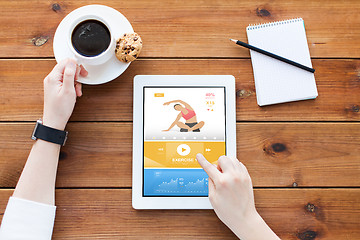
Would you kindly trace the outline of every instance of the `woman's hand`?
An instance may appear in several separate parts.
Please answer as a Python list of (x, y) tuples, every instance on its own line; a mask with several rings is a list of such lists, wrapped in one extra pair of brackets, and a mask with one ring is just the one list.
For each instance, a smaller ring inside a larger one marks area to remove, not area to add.
[(235, 158), (222, 156), (218, 159), (218, 166), (209, 163), (202, 154), (197, 154), (197, 159), (199, 163), (209, 176), (209, 198), (215, 212), (221, 221), (225, 223), (240, 239), (279, 239), (266, 224), (257, 212), (255, 207), (252, 183), (248, 172), (245, 166)]
[(209, 198), (214, 209), (219, 218), (229, 227), (235, 224), (237, 224), (256, 214), (253, 191), (251, 180), (246, 168), (243, 164), (236, 159), (222, 156), (218, 159), (218, 166), (216, 167), (207, 161), (202, 154), (198, 154), (197, 159), (199, 163), (207, 173), (209, 177)]
[(70, 59), (66, 59), (57, 64), (44, 80), (44, 103), (43, 124), (50, 127), (61, 130), (64, 130), (67, 123), (73, 111), (76, 100), (76, 97), (80, 97), (82, 94), (82, 85), (76, 81), (80, 75), (84, 77), (89, 73), (81, 66), (78, 66), (75, 60)]
[(166, 106), (170, 104), (170, 102), (166, 102), (162, 105)]

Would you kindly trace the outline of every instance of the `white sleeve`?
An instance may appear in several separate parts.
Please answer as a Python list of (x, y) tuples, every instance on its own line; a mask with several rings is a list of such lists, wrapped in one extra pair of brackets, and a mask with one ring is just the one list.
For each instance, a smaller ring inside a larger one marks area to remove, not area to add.
[(10, 197), (8, 204), (5, 211), (0, 229), (0, 239), (3, 240), (51, 240), (55, 217), (56, 207), (54, 206), (18, 198), (14, 197)]

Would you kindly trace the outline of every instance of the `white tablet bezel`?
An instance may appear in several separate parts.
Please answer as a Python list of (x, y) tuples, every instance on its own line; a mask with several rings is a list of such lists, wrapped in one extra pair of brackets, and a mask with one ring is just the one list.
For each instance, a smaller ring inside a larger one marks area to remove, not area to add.
[(236, 156), (236, 115), (235, 92), (235, 78), (231, 75), (138, 75), (134, 77), (133, 114), (133, 165), (132, 188), (132, 205), (134, 209), (213, 209), (208, 198), (209, 197), (144, 197), (142, 193), (143, 183), (143, 87), (154, 86), (165, 87), (169, 86), (188, 87), (194, 86), (201, 87), (211, 87), (218, 86), (225, 87), (226, 130), (226, 152), (228, 156)]

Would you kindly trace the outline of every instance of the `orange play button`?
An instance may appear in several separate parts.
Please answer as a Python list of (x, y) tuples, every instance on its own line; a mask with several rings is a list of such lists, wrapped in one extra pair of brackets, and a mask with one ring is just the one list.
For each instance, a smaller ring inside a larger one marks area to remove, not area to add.
[(188, 155), (190, 153), (191, 149), (187, 144), (181, 144), (177, 147), (177, 151), (179, 155), (184, 156)]

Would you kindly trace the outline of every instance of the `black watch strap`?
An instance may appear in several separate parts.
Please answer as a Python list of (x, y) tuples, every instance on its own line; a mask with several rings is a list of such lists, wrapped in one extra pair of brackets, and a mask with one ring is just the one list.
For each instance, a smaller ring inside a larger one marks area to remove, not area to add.
[(57, 144), (64, 146), (67, 138), (68, 133), (67, 131), (63, 131), (46, 126), (41, 123), (41, 120), (38, 120), (35, 127), (32, 135), (32, 139), (37, 140), (35, 139), (40, 139), (45, 141)]

